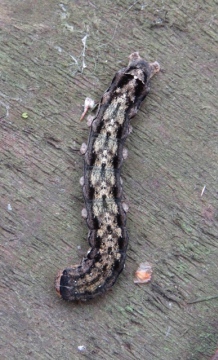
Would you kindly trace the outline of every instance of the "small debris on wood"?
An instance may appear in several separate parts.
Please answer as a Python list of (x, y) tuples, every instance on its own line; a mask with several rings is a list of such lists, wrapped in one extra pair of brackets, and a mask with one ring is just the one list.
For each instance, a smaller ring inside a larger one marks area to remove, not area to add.
[(204, 185), (201, 192), (201, 197), (202, 197), (206, 188), (206, 185)]
[(87, 349), (86, 348), (84, 345), (80, 345), (79, 347), (78, 345), (78, 350), (82, 352), (83, 352)]
[(135, 273), (134, 282), (134, 283), (138, 284), (142, 283), (146, 283), (150, 281), (151, 281), (152, 269), (152, 267), (150, 263), (146, 262), (142, 263), (141, 263)]
[(95, 104), (94, 100), (88, 97), (86, 97), (84, 104), (84, 110), (80, 118), (80, 121), (82, 121), (87, 113), (89, 109), (93, 109), (95, 105)]

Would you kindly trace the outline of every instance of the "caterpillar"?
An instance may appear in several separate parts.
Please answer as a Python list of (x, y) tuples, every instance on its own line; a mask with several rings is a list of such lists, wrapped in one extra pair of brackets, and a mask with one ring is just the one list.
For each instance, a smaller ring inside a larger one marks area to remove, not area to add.
[(64, 300), (74, 301), (79, 300), (85, 301), (103, 293), (113, 286), (124, 267), (128, 242), (128, 236), (126, 226), (126, 208), (123, 204), (123, 192), (120, 174), (124, 156), (124, 143), (130, 131), (130, 119), (135, 116), (141, 103), (150, 91), (149, 85), (151, 77), (160, 70), (159, 62), (149, 63), (140, 57), (138, 52), (134, 52), (129, 57), (129, 63), (127, 67), (123, 68), (116, 73), (111, 84), (102, 97), (96, 115), (91, 124), (88, 143), (84, 156), (84, 175), (82, 183), (83, 193), (86, 209), (86, 218), (89, 231), (87, 239), (90, 247), (86, 255), (79, 265), (71, 266), (58, 273), (55, 284), (56, 290)]

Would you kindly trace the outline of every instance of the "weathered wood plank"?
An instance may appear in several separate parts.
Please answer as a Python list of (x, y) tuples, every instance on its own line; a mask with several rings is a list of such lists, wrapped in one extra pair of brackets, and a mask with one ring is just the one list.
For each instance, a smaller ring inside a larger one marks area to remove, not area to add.
[[(217, 172), (218, 168), (217, 123), (217, 91), (218, 85), (215, 1), (192, 3), (184, 1), (149, 2), (135, 1), (84, 1), (59, 3), (55, 0), (45, 2), (38, 0), (34, 6), (29, 1), (0, 3), (1, 45), (0, 49), (1, 65), (0, 113), (1, 135), (1, 168), (0, 213), (2, 283), (1, 290), (1, 359), (75, 359), (84, 357), (88, 359), (160, 359), (203, 360), (211, 357), (218, 345), (216, 316), (218, 308), (217, 277), (218, 234), (217, 219)], [(83, 166), (82, 158), (78, 151), (81, 143), (87, 139), (88, 131), (85, 123), (79, 123), (84, 97), (90, 96), (98, 100), (118, 69), (127, 64), (127, 57), (134, 50), (149, 61), (158, 60), (163, 70), (152, 82), (152, 91), (132, 124), (134, 130), (127, 142), (129, 156), (122, 170), (126, 200), (129, 204), (128, 223), (130, 242), (125, 269), (112, 291), (100, 298), (86, 304), (69, 304), (57, 298), (53, 284), (57, 270), (69, 264), (76, 264), (87, 249), (86, 238), (87, 228), (79, 213), (83, 205), (82, 193), (79, 182)], [(152, 263), (154, 272), (151, 284), (140, 286), (133, 285), (133, 274), (139, 263), (145, 261)]]

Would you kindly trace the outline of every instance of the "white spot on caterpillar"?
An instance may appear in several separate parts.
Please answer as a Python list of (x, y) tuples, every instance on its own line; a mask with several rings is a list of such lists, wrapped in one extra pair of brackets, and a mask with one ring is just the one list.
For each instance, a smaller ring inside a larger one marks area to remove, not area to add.
[(154, 62), (149, 64), (152, 69), (150, 78), (155, 74), (160, 71), (160, 64), (156, 61)]
[(87, 212), (86, 208), (83, 208), (81, 212), (82, 217), (86, 219), (88, 214), (87, 213)]
[(80, 153), (84, 155), (86, 153), (87, 149), (87, 144), (86, 143), (82, 143), (80, 150)]
[(124, 160), (127, 159), (128, 155), (128, 149), (127, 148), (123, 148), (123, 158)]
[(129, 211), (129, 206), (124, 202), (123, 201), (122, 206), (124, 211), (127, 212)]
[(84, 184), (84, 176), (82, 176), (79, 181), (80, 185), (83, 186)]
[(128, 134), (131, 134), (133, 130), (133, 129), (132, 125), (129, 125), (128, 128)]

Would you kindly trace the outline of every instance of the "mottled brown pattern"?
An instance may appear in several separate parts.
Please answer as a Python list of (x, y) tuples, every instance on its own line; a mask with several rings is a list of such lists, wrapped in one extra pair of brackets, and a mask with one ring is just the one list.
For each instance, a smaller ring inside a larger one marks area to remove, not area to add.
[(119, 274), (123, 270), (128, 242), (128, 237), (126, 227), (126, 214), (122, 205), (122, 186), (120, 180), (120, 172), (123, 160), (123, 145), (129, 133), (129, 121), (136, 114), (141, 103), (149, 92), (149, 80), (160, 68), (157, 62), (150, 64), (143, 60), (138, 53), (132, 53), (130, 57), (130, 61), (127, 68), (124, 68), (117, 72), (109, 88), (104, 94), (101, 100), (97, 114), (92, 123), (84, 163), (84, 180), (83, 191), (87, 212), (87, 224), (89, 228), (88, 240), (90, 247), (86, 257), (82, 260), (81, 264), (66, 269), (58, 274), (56, 282), (56, 289), (65, 300), (88, 300), (108, 290), (115, 282)]

